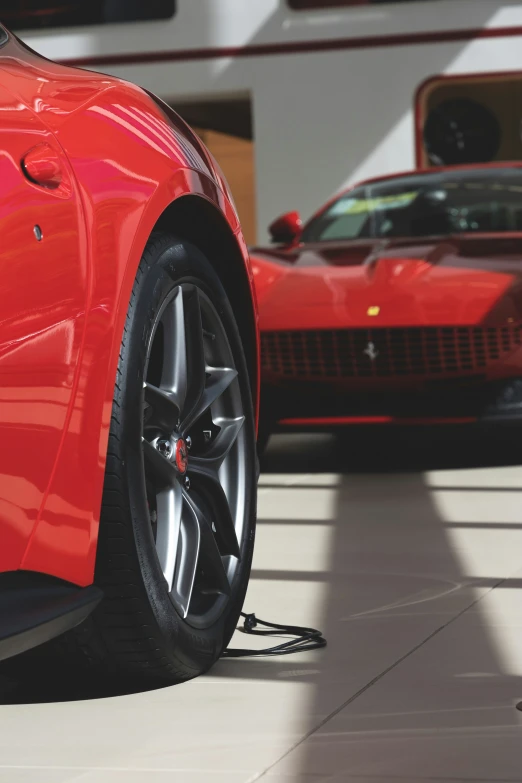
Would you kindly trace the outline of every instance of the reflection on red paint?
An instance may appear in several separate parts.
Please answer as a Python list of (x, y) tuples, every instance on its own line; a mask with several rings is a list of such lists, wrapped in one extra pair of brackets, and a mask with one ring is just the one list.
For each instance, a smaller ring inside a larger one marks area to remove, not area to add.
[[(11, 37), (2, 50), (0, 100), (0, 229), (3, 236), (0, 311), (0, 572), (20, 568), (45, 572), (83, 586), (92, 582), (108, 435), (117, 362), (128, 301), (141, 255), (159, 217), (179, 197), (190, 195), (206, 200), (226, 221), (249, 281), (253, 274), (230, 195), (212, 169), (206, 151), (173, 112), (168, 118), (158, 103), (138, 87), (104, 75), (78, 71), (43, 59)], [(24, 173), (21, 162), (29, 154), (30, 179)], [(36, 157), (46, 144), (48, 161)]]

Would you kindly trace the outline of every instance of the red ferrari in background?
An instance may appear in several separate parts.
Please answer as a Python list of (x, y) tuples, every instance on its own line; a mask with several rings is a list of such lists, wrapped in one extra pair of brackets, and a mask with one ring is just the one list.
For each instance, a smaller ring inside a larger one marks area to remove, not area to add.
[(236, 625), (248, 582), (254, 539), (256, 487), (255, 416), (258, 393), (258, 336), (250, 265), (235, 209), (219, 168), (193, 132), (161, 100), (122, 80), (57, 65), (37, 55), (0, 27), (0, 224), (2, 233), (0, 311), (0, 658), (8, 658), (73, 628), (64, 647), (95, 666), (176, 681), (190, 678), (209, 668), (225, 648)]
[(287, 213), (270, 227), (276, 247), (251, 249), (260, 316), (262, 397), (260, 440), (261, 449), (272, 430), (326, 428), (362, 423), (452, 423), (522, 419), (522, 169), (519, 164), (492, 164), (482, 166), (436, 169), (371, 180), (340, 194), (323, 208), (302, 228), (298, 213)]

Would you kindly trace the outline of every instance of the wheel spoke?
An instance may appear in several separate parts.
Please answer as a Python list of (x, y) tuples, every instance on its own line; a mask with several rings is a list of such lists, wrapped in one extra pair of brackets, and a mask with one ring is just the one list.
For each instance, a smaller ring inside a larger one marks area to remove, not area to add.
[(183, 498), (180, 484), (176, 482), (174, 487), (161, 491), (156, 497), (157, 524), (156, 547), (161, 568), (168, 584), (169, 593), (172, 589), (175, 571), (180, 532)]
[(153, 426), (158, 427), (164, 431), (171, 432), (176, 428), (180, 417), (180, 410), (175, 395), (167, 391), (161, 389), (149, 383), (144, 383), (144, 392), (145, 400), (152, 409), (152, 413), (147, 421), (147, 426)]
[(177, 482), (176, 480), (177, 474), (175, 469), (171, 462), (160, 454), (153, 445), (142, 437), (142, 444), (146, 475), (149, 477), (153, 485), (158, 489), (162, 489), (168, 487), (173, 487)]
[(208, 499), (216, 515), (214, 522), (216, 529), (216, 534), (221, 545), (222, 555), (228, 554), (239, 558), (240, 551), (234, 524), (228, 500), (221, 484), (218, 472), (202, 458), (190, 458), (189, 463), (189, 475), (194, 481), (195, 486), (199, 486)]
[(183, 492), (183, 502), (181, 518), (180, 537), (174, 578), (171, 593), (172, 600), (183, 618), (188, 614), (193, 591), (199, 558), (201, 538), (200, 523), (197, 513), (188, 499), (185, 492)]
[(187, 396), (187, 378), (188, 374), (187, 363), (187, 343), (185, 327), (185, 310), (183, 292), (180, 287), (175, 297), (167, 306), (162, 318), (164, 330), (164, 353), (161, 386), (169, 392), (169, 396), (181, 412)]
[(221, 428), (210, 448), (203, 455), (197, 456), (191, 456), (190, 465), (196, 469), (218, 471), (234, 444), (240, 432), (245, 420), (244, 415), (234, 419), (222, 419), (219, 423)]
[(198, 288), (194, 287), (184, 291), (185, 333), (186, 337), (187, 373), (187, 389), (185, 402), (182, 412), (182, 420), (189, 420), (193, 418), (193, 411), (198, 410), (205, 390), (206, 374), (206, 367), (204, 351), (204, 341), (201, 314), (201, 307)]
[(182, 421), (182, 430), (186, 432), (211, 406), (228, 388), (232, 382), (237, 376), (237, 370), (230, 368), (213, 368), (207, 367), (206, 371), (207, 377), (205, 387), (197, 405), (195, 405), (189, 415)]
[(199, 566), (203, 571), (205, 583), (201, 591), (205, 594), (230, 594), (230, 584), (228, 580), (216, 539), (215, 539), (208, 516), (204, 512), (193, 496), (187, 496), (187, 500), (199, 522), (200, 538), (200, 547)]

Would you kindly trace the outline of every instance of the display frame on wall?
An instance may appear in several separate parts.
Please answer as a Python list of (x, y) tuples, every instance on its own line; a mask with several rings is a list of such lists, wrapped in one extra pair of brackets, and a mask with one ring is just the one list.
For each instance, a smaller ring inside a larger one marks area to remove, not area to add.
[(92, 0), (88, 3), (77, 0), (0, 0), (0, 18), (7, 27), (15, 31), (91, 25), (99, 25), (166, 20), (173, 18), (177, 12), (177, 0)]
[(325, 10), (335, 8), (345, 8), (361, 6), (369, 6), (385, 4), (400, 4), (408, 2), (433, 2), (433, 0), (287, 0), (289, 7), (295, 11), (304, 11)]
[[(501, 136), (497, 151), (490, 161), (522, 161), (522, 70), (491, 73), (477, 72), (462, 74), (442, 74), (430, 76), (419, 85), (414, 96), (415, 163), (417, 168), (424, 169), (438, 165), (430, 159), (426, 146), (425, 130), (430, 113), (444, 102), (458, 98), (479, 103), (495, 115), (500, 126)], [(521, 100), (513, 100), (512, 95), (518, 95)], [(489, 162), (483, 159), (472, 162)]]

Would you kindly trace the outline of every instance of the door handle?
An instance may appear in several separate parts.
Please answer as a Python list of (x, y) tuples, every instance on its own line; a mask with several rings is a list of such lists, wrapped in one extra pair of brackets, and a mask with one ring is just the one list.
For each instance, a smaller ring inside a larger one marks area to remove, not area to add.
[(21, 166), (24, 174), (30, 181), (46, 188), (55, 189), (59, 187), (62, 181), (62, 166), (59, 156), (51, 146), (45, 143), (43, 143), (34, 147), (26, 153), (22, 160)]

